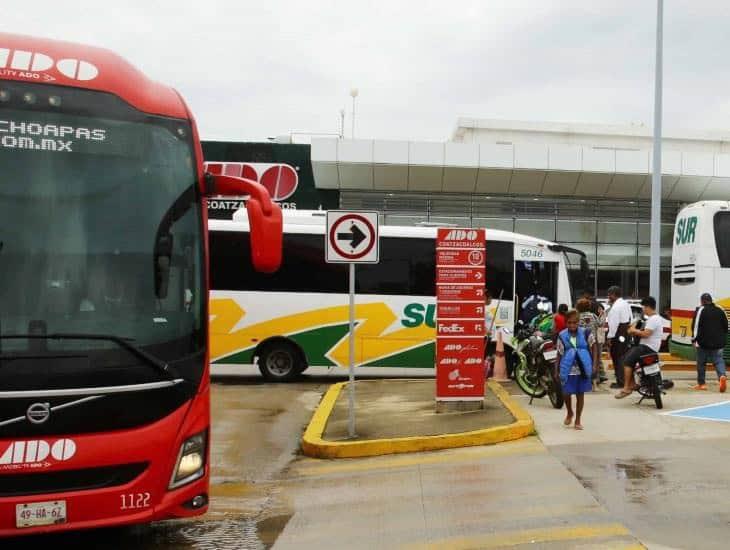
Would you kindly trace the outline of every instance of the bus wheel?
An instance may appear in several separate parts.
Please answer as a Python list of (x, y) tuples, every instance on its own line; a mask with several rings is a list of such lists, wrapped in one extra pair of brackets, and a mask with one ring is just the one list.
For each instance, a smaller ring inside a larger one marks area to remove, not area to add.
[(294, 345), (285, 341), (279, 341), (266, 344), (259, 354), (258, 361), (258, 366), (261, 373), (267, 381), (280, 382), (284, 382), (292, 380), (306, 368), (306, 364), (301, 359), (299, 351)]

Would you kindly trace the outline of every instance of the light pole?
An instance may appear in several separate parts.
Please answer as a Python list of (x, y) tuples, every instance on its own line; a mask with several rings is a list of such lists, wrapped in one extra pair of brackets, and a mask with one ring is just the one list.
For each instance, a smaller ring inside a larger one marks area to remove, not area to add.
[(650, 260), (650, 293), (660, 305), (660, 277), (661, 217), (662, 185), (661, 159), (662, 113), (662, 52), (663, 14), (663, 0), (657, 0), (656, 47), (655, 74), (654, 125), (651, 207)]
[(350, 95), (352, 98), (352, 122), (351, 139), (354, 139), (355, 133), (355, 100), (359, 92), (357, 88), (352, 88), (350, 91)]
[(340, 134), (340, 139), (344, 139), (345, 123), (345, 109), (343, 108), (339, 110), (340, 120), (340, 129), (339, 136)]

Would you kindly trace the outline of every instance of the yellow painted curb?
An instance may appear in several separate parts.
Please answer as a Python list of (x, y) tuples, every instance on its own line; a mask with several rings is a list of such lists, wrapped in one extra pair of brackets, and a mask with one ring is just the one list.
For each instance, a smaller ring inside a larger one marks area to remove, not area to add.
[(414, 452), (493, 444), (522, 438), (534, 433), (534, 423), (527, 411), (520, 407), (498, 383), (488, 380), (488, 387), (509, 411), (516, 420), (512, 424), (465, 432), (439, 435), (353, 441), (327, 441), (322, 438), (329, 417), (340, 393), (348, 382), (333, 384), (323, 397), (303, 435), (301, 448), (306, 456), (321, 458), (350, 458)]

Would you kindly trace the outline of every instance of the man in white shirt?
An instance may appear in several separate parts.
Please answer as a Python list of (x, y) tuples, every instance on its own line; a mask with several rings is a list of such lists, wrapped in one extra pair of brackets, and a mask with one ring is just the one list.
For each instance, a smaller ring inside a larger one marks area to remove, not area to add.
[(641, 338), (638, 346), (632, 347), (624, 357), (624, 375), (625, 383), (622, 391), (615, 395), (618, 400), (631, 394), (635, 388), (633, 377), (633, 370), (635, 365), (639, 360), (641, 356), (653, 353), (658, 353), (661, 345), (663, 333), (663, 321), (660, 315), (656, 314), (656, 301), (653, 297), (649, 296), (641, 300), (644, 313), (647, 318), (645, 323), (643, 329), (632, 327), (628, 329), (628, 334), (638, 336)]
[(630, 306), (622, 297), (622, 291), (620, 287), (613, 286), (608, 289), (608, 298), (611, 305), (607, 315), (608, 332), (607, 335), (609, 350), (613, 365), (616, 378), (616, 382), (611, 384), (611, 388), (617, 389), (625, 386), (623, 363), (622, 361), (628, 346), (627, 342), (628, 330), (632, 320), (632, 314)]

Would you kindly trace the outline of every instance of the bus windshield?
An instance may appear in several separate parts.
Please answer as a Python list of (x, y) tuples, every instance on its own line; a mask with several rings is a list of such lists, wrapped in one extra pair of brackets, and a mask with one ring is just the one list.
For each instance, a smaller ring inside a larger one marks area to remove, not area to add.
[[(3, 358), (63, 352), (120, 352), (113, 338), (43, 338), (45, 334), (112, 335), (145, 347), (164, 361), (174, 361), (203, 349), (202, 230), (190, 125), (187, 121), (148, 115), (135, 109), (113, 95), (77, 89), (0, 81), (0, 302), (0, 344)], [(24, 334), (35, 338), (12, 338)]]

